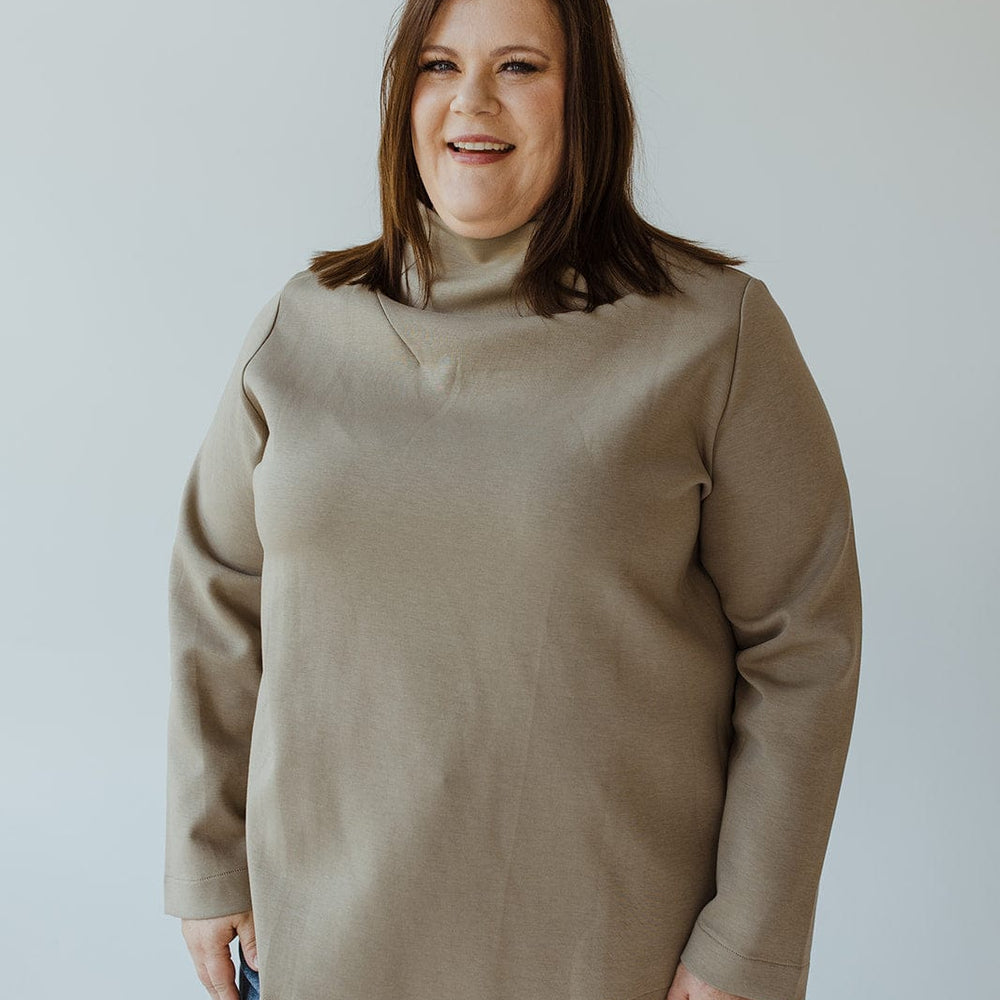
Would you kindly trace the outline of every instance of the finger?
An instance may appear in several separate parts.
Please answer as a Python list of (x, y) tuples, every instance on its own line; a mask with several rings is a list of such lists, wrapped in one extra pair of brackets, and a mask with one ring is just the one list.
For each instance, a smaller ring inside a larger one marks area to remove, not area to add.
[(223, 953), (212, 952), (196, 963), (196, 969), (199, 980), (205, 988), (212, 1000), (240, 1000), (235, 980), (236, 971), (231, 959), (227, 948)]
[(247, 934), (244, 932), (240, 934), (240, 947), (247, 964), (255, 971), (259, 972), (255, 939), (252, 930)]
[(245, 922), (241, 923), (237, 929), (240, 945), (247, 962), (254, 971), (258, 971), (257, 947), (254, 922), (251, 914)]
[(696, 982), (691, 974), (683, 963), (679, 962), (665, 1000), (694, 1000), (695, 995), (692, 989)]

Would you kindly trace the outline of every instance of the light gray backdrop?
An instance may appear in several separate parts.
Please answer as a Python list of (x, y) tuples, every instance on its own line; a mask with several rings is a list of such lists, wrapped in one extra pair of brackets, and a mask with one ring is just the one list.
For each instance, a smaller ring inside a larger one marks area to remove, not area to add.
[[(377, 230), (377, 84), (393, 2), (178, 0), (170, 4), (53, 0), (6, 6), (0, 35), (2, 340), (0, 719), (0, 987), (6, 999), (201, 997), (176, 920), (161, 913), (167, 661), (166, 576), (181, 487), (238, 347), (255, 312), (317, 250), (370, 239)], [(998, 574), (997, 267), (1000, 262), (997, 5), (906, 0), (614, 2), (642, 129), (641, 208), (663, 227), (746, 257), (786, 311), (835, 422), (853, 494), (866, 614), (861, 690), (855, 733), (821, 887), (809, 1000), (996, 996), (998, 921)]]

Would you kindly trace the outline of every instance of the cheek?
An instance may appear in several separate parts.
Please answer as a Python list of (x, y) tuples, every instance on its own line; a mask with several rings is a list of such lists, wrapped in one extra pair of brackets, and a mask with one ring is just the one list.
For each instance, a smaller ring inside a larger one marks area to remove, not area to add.
[(559, 160), (564, 139), (564, 120), (563, 93), (562, 88), (538, 95), (525, 108), (526, 120), (530, 121), (534, 140), (540, 155), (547, 163), (553, 159)]
[(429, 151), (437, 131), (433, 110), (433, 101), (431, 95), (420, 92), (419, 88), (415, 91), (411, 106), (411, 135), (415, 151), (419, 154), (423, 151)]

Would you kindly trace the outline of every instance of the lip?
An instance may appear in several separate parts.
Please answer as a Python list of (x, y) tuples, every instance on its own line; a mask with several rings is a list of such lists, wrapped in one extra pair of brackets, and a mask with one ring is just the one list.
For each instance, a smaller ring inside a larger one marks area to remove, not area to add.
[(464, 142), (485, 142), (502, 144), (507, 145), (515, 145), (505, 140), (490, 134), (465, 134), (452, 137), (446, 141), (447, 143)]
[[(496, 163), (510, 156), (516, 148), (513, 144), (494, 136), (487, 134), (467, 134), (447, 140), (446, 148), (452, 160), (457, 163), (476, 166), (484, 166)], [(452, 146), (453, 142), (467, 142), (496, 143), (511, 146), (511, 149), (504, 151), (466, 151), (457, 149)]]

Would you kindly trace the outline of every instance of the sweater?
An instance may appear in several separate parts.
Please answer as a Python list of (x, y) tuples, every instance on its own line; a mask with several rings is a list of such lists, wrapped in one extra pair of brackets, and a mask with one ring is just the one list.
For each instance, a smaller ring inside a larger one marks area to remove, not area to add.
[(355, 284), (328, 289), (307, 269), (292, 275), (250, 324), (183, 488), (169, 571), (170, 678), (164, 907), (167, 914), (197, 919), (253, 909), (263, 1000), (664, 1000), (679, 961), (716, 988), (754, 1000), (804, 1000), (820, 878), (853, 726), (862, 645), (860, 588), (849, 490), (832, 421), (786, 318), (763, 281), (742, 270), (664, 251), (679, 293), (627, 294), (610, 304), (540, 317), (513, 300), (511, 289), (537, 221), (490, 240), (461, 237), (422, 207), (438, 271), (426, 308), (410, 251), (401, 302)]

